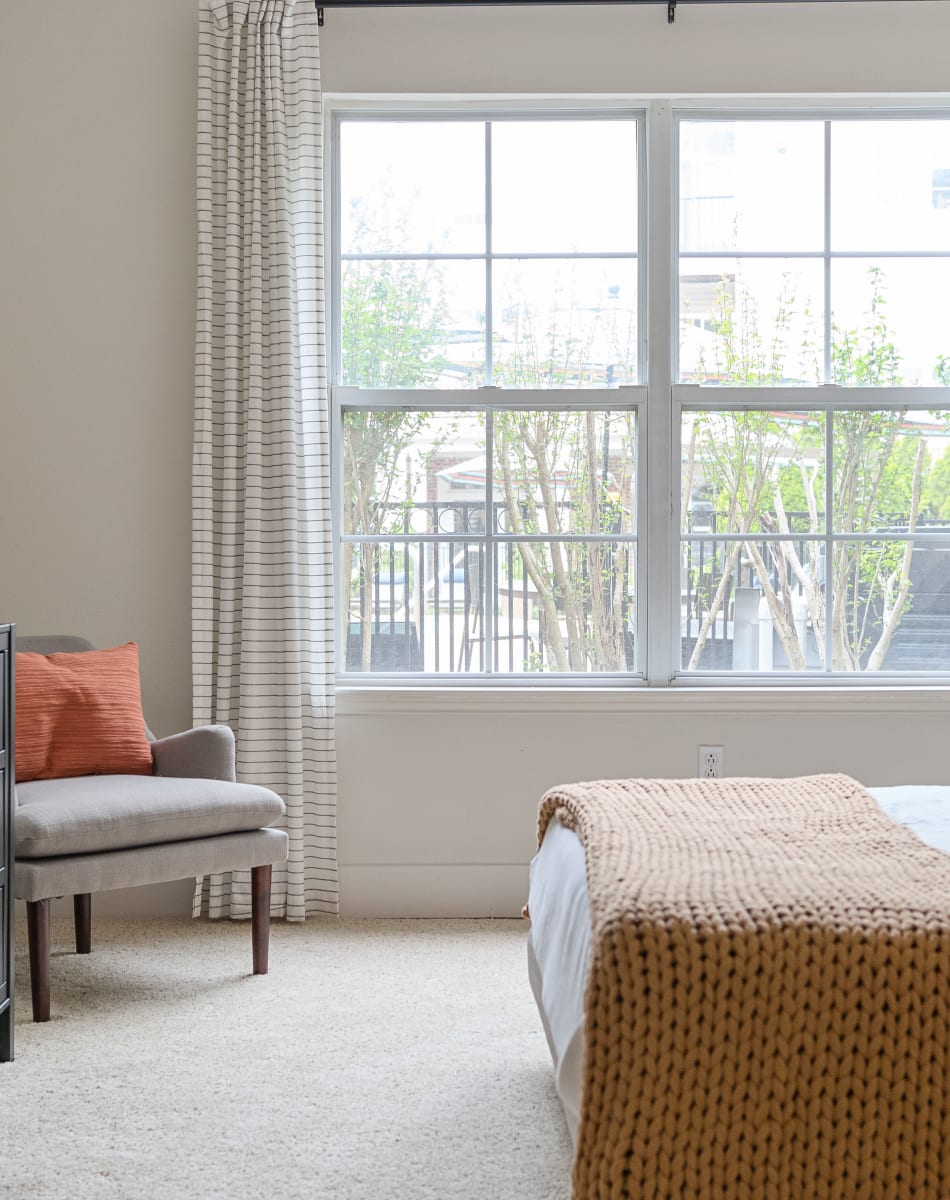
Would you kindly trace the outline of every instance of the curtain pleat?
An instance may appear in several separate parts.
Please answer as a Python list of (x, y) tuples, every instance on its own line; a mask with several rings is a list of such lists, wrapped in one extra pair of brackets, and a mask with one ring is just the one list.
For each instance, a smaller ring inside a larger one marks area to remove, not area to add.
[[(322, 244), (322, 133), (317, 14), (312, 4), (290, 0), (214, 0), (200, 11), (198, 126), (198, 287), (193, 495), (193, 625), (194, 715), (196, 723), (227, 722), (236, 734), (238, 780), (271, 787), (285, 799), (290, 861), (274, 870), (271, 914), (297, 921), (314, 912), (337, 912), (333, 592)], [(234, 872), (197, 881), (194, 912), (236, 917), (250, 916), (250, 873)]]

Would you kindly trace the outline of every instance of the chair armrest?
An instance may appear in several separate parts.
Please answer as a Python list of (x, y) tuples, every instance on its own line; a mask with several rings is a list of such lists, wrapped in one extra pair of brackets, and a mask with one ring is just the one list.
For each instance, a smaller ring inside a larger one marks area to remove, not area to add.
[(235, 767), (235, 742), (233, 732), (229, 726), (220, 724), (199, 727), (153, 741), (151, 746), (153, 755), (155, 775), (183, 778), (204, 778), (234, 782), (236, 778)]

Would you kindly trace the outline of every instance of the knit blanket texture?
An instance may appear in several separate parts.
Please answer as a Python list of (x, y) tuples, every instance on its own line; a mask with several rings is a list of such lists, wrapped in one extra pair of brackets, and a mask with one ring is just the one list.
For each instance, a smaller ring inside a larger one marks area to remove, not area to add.
[(950, 858), (886, 816), (860, 784), (841, 774), (789, 779), (606, 780), (555, 787), (541, 799), (538, 842), (553, 817), (577, 833), (585, 848), (593, 933), (585, 1006), (586, 1059), (573, 1179), (573, 1200), (950, 1200)]

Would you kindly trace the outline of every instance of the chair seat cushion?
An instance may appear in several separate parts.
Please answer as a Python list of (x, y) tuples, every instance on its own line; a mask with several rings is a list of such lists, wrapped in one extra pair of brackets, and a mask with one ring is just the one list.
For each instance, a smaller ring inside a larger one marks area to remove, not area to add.
[(36, 781), (16, 785), (18, 805), (15, 811), (15, 853), (17, 858), (44, 858), (167, 843), (257, 829), (274, 824), (286, 810), (279, 795), (261, 786), (216, 780), (124, 775), (105, 775)]

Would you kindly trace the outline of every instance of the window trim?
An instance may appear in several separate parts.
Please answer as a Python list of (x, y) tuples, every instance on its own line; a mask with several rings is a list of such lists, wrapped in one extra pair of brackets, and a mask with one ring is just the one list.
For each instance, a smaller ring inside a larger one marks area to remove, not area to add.
[[(514, 711), (523, 708), (518, 693), (570, 693), (565, 709), (579, 701), (581, 692), (606, 697), (695, 693), (704, 697), (696, 711), (709, 711), (709, 699), (720, 693), (736, 697), (735, 712), (763, 712), (762, 697), (783, 689), (796, 696), (791, 707), (775, 698), (764, 711), (787, 712), (804, 703), (814, 712), (814, 696), (837, 690), (841, 697), (817, 711), (846, 711), (851, 697), (875, 696), (880, 707), (920, 712), (950, 688), (950, 673), (742, 673), (684, 672), (679, 665), (678, 615), (680, 442), (678, 420), (686, 407), (731, 408), (764, 408), (794, 399), (795, 405), (884, 408), (910, 402), (914, 408), (950, 407), (950, 389), (927, 387), (862, 389), (825, 384), (815, 388), (722, 388), (678, 383), (678, 128), (681, 120), (817, 120), (950, 119), (950, 96), (768, 97), (763, 96), (643, 97), (326, 97), (330, 137), (331, 229), (330, 276), (333, 300), (329, 320), (333, 515), (336, 547), (340, 545), (339, 515), (342, 510), (342, 484), (339, 473), (342, 410), (354, 391), (366, 406), (404, 407), (417, 401), (432, 409), (439, 394), (449, 397), (442, 407), (482, 407), (481, 392), (493, 392), (491, 403), (524, 407), (530, 393), (498, 389), (467, 389), (449, 393), (398, 391), (389, 394), (340, 386), (341, 337), (338, 303), (341, 278), (339, 195), (339, 125), (342, 120), (401, 118), (504, 120), (638, 117), (639, 209), (638, 333), (640, 385), (633, 388), (565, 392), (565, 407), (616, 407), (619, 392), (638, 392), (638, 641), (641, 673), (617, 675), (577, 673), (540, 675), (367, 673), (338, 670), (338, 685), (346, 696), (377, 692), (382, 711), (390, 697), (429, 693), (436, 707), (440, 696), (473, 695), (485, 689), (509, 693)], [(552, 408), (553, 392), (538, 392), (536, 406)], [(644, 353), (649, 345), (669, 348), (669, 359)], [(338, 605), (343, 598), (337, 553)], [(827, 131), (825, 189), (829, 188)]]

